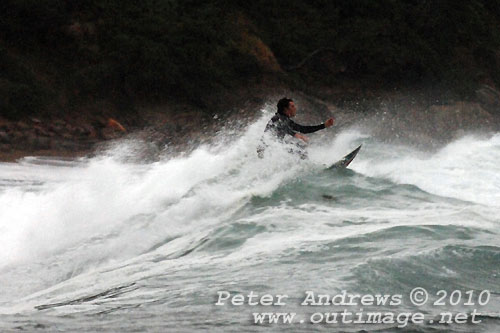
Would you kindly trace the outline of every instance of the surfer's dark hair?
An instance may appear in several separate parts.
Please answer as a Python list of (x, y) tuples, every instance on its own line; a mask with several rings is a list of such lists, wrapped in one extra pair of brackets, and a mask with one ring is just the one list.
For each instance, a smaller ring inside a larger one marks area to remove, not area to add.
[(277, 104), (277, 110), (278, 114), (280, 114), (284, 115), (284, 110), (290, 105), (288, 104), (294, 100), (287, 98), (283, 98), (279, 100)]

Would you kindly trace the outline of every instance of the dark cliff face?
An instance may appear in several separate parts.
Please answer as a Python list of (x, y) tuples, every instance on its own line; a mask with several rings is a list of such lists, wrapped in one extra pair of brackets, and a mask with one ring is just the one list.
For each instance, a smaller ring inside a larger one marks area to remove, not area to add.
[[(449, 87), (462, 97), (470, 97), (477, 84), (486, 82), (493, 86), (499, 84), (500, 7), (496, 2), (477, 0), (465, 2), (443, 1), (288, 1), (285, 7), (281, 1), (214, 1), (208, 2), (164, 0), (130, 1), (23, 1), (5, 0), (0, 6), (0, 104), (2, 116), (14, 119), (43, 114), (58, 115), (82, 111), (82, 106), (110, 103), (121, 112), (130, 112), (146, 101), (153, 104), (173, 100), (197, 106), (210, 112), (235, 87), (254, 86), (271, 78), (291, 87), (316, 91), (316, 87), (335, 87), (339, 94), (361, 95), (368, 90), (431, 84)], [(100, 108), (88, 107), (89, 112)]]

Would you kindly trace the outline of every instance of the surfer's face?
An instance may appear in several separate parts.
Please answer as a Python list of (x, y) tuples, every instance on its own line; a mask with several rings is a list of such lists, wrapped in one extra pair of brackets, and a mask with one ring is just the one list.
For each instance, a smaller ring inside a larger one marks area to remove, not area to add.
[(296, 107), (293, 101), (291, 101), (288, 106), (286, 110), (286, 114), (290, 117), (294, 117), (296, 114)]

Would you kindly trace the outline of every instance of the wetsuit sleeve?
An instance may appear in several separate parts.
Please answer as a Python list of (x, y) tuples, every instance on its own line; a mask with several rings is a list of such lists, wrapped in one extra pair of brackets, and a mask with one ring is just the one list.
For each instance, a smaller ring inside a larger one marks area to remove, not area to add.
[(290, 124), (292, 129), (295, 131), (297, 131), (304, 134), (312, 133), (325, 128), (325, 125), (323, 124), (310, 126), (306, 126), (298, 124), (290, 120)]

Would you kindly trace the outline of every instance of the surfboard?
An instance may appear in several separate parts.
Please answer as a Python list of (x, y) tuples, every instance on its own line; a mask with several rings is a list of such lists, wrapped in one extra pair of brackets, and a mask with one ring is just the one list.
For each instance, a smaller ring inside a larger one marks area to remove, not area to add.
[(362, 145), (360, 145), (354, 150), (350, 153), (346, 155), (340, 160), (334, 163), (334, 164), (327, 168), (328, 169), (347, 168), (347, 167), (352, 161), (356, 156), (361, 148)]

